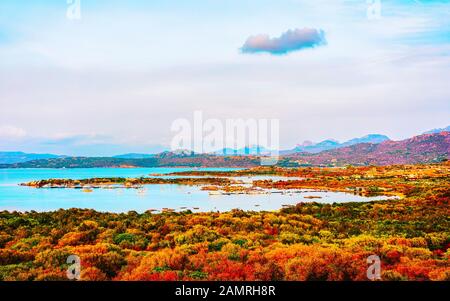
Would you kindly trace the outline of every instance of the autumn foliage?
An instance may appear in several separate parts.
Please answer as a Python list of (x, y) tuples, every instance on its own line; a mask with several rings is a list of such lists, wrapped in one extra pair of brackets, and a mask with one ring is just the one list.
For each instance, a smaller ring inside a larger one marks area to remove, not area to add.
[[(404, 195), (398, 200), (335, 204), (303, 203), (275, 212), (248, 212), (237, 210), (225, 213), (168, 212), (160, 214), (129, 212), (125, 214), (101, 213), (91, 210), (73, 209), (42, 213), (0, 212), (0, 280), (66, 280), (67, 256), (74, 254), (81, 258), (81, 280), (109, 280), (367, 280), (367, 257), (374, 254), (381, 258), (382, 280), (450, 280), (450, 185), (445, 165), (439, 167), (442, 172), (434, 173), (399, 166), (381, 170), (367, 168), (336, 171), (314, 176), (314, 171), (302, 171), (311, 174), (310, 181), (342, 189), (352, 180), (351, 175), (360, 175), (358, 187), (367, 187), (376, 182), (380, 189)], [(288, 184), (261, 183), (258, 185), (301, 185), (297, 182)], [(397, 170), (401, 176), (395, 177)], [(374, 175), (367, 178), (369, 172)]]

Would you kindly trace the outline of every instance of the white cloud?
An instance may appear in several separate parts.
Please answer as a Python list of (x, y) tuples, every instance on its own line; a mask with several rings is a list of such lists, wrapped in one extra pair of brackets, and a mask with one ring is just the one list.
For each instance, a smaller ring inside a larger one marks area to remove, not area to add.
[(24, 129), (8, 125), (2, 125), (4, 126), (0, 126), (0, 137), (6, 139), (17, 139), (24, 138), (27, 134), (25, 130)]
[(312, 28), (299, 29), (289, 30), (283, 33), (280, 37), (270, 38), (270, 36), (266, 34), (261, 34), (249, 37), (241, 48), (242, 52), (247, 53), (257, 53), (264, 52), (276, 55), (285, 54), (291, 52), (309, 48), (312, 48), (326, 44), (325, 31)]

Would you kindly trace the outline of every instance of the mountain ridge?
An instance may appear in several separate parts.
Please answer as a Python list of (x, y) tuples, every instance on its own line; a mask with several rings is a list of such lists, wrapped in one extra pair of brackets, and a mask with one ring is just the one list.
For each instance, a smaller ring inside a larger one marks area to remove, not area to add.
[(431, 163), (449, 159), (450, 155), (450, 132), (443, 131), (438, 133), (430, 134), (424, 134), (398, 141), (387, 140), (378, 144), (366, 143), (361, 143), (337, 149), (324, 151), (316, 154), (298, 153), (291, 155), (290, 158), (302, 161), (303, 164), (322, 165), (332, 164), (337, 165), (347, 164), (368, 165), (414, 164), (419, 163)]
[[(323, 151), (319, 153), (312, 153), (302, 152), (280, 156), (278, 166), (329, 166), (360, 165), (381, 165), (404, 164), (433, 163), (450, 159), (450, 132), (441, 132), (433, 134), (425, 134), (398, 141), (387, 140), (380, 143), (360, 143), (335, 149)], [(210, 154), (201, 154), (190, 152), (166, 152), (158, 154), (150, 158), (130, 159), (103, 157), (70, 157), (43, 159), (20, 163), (0, 165), (0, 168), (79, 168), (102, 167), (239, 167), (246, 168), (260, 165), (261, 157), (248, 155), (222, 156)]]
[(449, 132), (450, 130), (450, 126), (448, 126), (444, 128), (439, 128), (433, 129), (423, 133), (424, 134), (429, 134), (438, 133), (446, 131)]
[(319, 153), (323, 151), (329, 150), (352, 145), (360, 143), (380, 143), (391, 139), (388, 136), (379, 134), (369, 134), (359, 138), (354, 138), (349, 140), (342, 143), (338, 141), (331, 139), (324, 140), (318, 143), (313, 143), (309, 141), (306, 142), (301, 145), (296, 146), (295, 148), (290, 150), (280, 151), (280, 154), (287, 155), (300, 152), (315, 153)]

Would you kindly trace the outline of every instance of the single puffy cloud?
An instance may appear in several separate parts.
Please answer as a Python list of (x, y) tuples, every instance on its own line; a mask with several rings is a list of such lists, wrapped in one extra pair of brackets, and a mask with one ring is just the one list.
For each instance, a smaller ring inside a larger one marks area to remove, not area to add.
[(279, 37), (273, 38), (266, 34), (262, 34), (249, 37), (240, 50), (244, 53), (254, 53), (265, 52), (276, 55), (285, 54), (307, 48), (312, 48), (326, 44), (325, 33), (322, 29), (305, 28), (301, 29), (288, 30)]

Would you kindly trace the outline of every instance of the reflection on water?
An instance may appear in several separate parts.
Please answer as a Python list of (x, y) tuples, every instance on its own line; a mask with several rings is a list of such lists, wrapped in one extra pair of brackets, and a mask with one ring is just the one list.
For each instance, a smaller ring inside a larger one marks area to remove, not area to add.
[[(372, 200), (386, 199), (386, 197), (369, 198), (340, 192), (331, 192), (304, 190), (281, 191), (273, 191), (269, 194), (262, 194), (212, 195), (196, 186), (172, 185), (147, 185), (138, 189), (94, 189), (88, 192), (80, 189), (38, 189), (30, 187), (18, 186), (19, 183), (40, 179), (59, 178), (69, 178), (78, 179), (96, 177), (133, 177), (146, 176), (151, 173), (163, 174), (178, 171), (184, 171), (190, 169), (158, 168), (114, 169), (97, 169), (70, 169), (65, 170), (45, 169), (6, 169), (0, 170), (0, 210), (34, 211), (51, 211), (60, 209), (79, 208), (88, 208), (104, 212), (126, 212), (131, 211), (144, 212), (148, 210), (156, 212), (163, 210), (171, 210), (180, 211), (189, 209), (195, 212), (206, 211), (228, 211), (235, 208), (257, 211), (270, 210), (277, 210), (287, 205), (294, 205), (300, 202), (320, 202), (324, 203), (343, 202), (358, 202)], [(247, 183), (250, 179), (246, 177), (241, 179)], [(274, 181), (287, 178), (274, 177)], [(229, 169), (204, 169), (208, 170), (231, 170)]]

